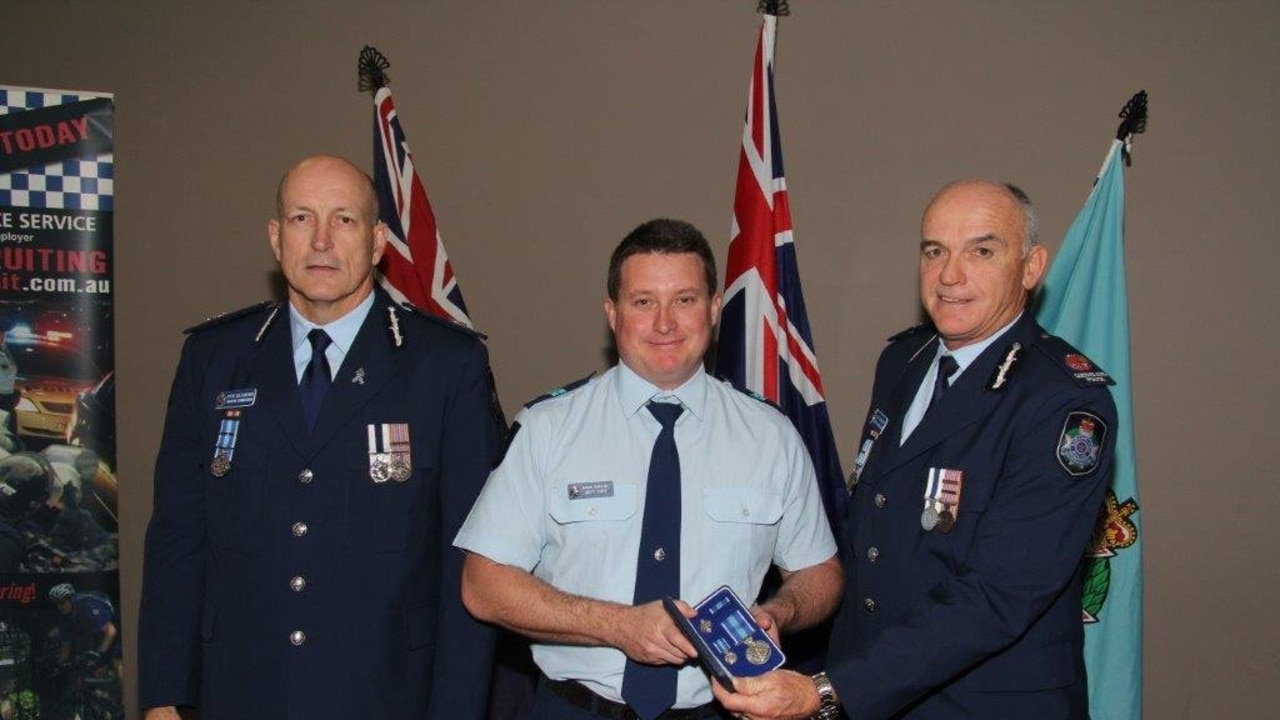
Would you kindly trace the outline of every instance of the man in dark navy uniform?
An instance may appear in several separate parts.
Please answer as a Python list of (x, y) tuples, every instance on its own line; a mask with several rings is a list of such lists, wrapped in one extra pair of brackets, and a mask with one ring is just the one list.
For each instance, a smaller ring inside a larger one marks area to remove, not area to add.
[(203, 720), (380, 718), (385, 720), (481, 718), (486, 702), (492, 650), (492, 633), (462, 609), (459, 586), (463, 553), (450, 545), (496, 458), (500, 430), (484, 346), (476, 333), (396, 304), (374, 282), (372, 272), (388, 241), (371, 180), (345, 159), (323, 156), (306, 159), (285, 174), (278, 191), (278, 217), (268, 223), (270, 245), (288, 284), (288, 303), (266, 304), (216, 319), (190, 330), (174, 380), (156, 469), (154, 513), (147, 533), (139, 636), (140, 700), (148, 719), (177, 717), (175, 706), (199, 706)]
[(962, 718), (1088, 718), (1079, 570), (1111, 470), (1116, 423), (1108, 376), (1072, 347), (1041, 329), (1028, 312), (1027, 299), (1046, 269), (1047, 253), (1036, 241), (1036, 217), (1027, 196), (1013, 185), (964, 180), (946, 188), (931, 202), (923, 218), (920, 264), (921, 299), (932, 323), (896, 336), (880, 357), (871, 403), (855, 463), (853, 500), (845, 545), (847, 591), (833, 627), (827, 671), (810, 678), (787, 670), (739, 683), (740, 695), (716, 692), (724, 706), (749, 718), (841, 717), (841, 710), (854, 720)]

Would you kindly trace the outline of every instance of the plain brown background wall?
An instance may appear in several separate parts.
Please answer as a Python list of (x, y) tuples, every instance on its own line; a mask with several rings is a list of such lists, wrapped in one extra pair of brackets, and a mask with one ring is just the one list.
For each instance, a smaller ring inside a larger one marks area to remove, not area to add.
[[(777, 73), (783, 141), (805, 291), (843, 462), (850, 463), (883, 338), (916, 321), (915, 273), (919, 213), (930, 194), (951, 178), (979, 175), (1018, 181), (1038, 203), (1051, 250), (1081, 206), (1117, 124), (1116, 113), (1138, 88), (1151, 93), (1151, 123), (1126, 174), (1128, 269), (1146, 582), (1145, 701), (1147, 718), (1272, 717), (1280, 695), (1280, 623), (1277, 618), (1280, 493), (1276, 468), (1277, 191), (1280, 187), (1280, 3), (1178, 2), (793, 2), (794, 15), (781, 21)], [(183, 326), (269, 296), (272, 265), (264, 230), (280, 172), (303, 155), (325, 149), (371, 165), (371, 101), (356, 90), (356, 53), (369, 42), (388, 54), (397, 104), (473, 317), (488, 334), (496, 375), (509, 415), (529, 397), (603, 366), (607, 337), (600, 309), (606, 254), (630, 227), (659, 214), (699, 224), (724, 257), (750, 61), (758, 26), (754, 0), (614, 2), (554, 1), (121, 3), (8, 1), (1, 4), (0, 83), (114, 92), (116, 104), (116, 256), (123, 605), (130, 673), (133, 667), (142, 535), (150, 509), (151, 467)]]

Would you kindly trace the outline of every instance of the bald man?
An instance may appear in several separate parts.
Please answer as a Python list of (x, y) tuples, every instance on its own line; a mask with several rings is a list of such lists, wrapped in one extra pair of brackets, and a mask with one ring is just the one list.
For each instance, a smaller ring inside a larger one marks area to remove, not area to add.
[(1111, 469), (1117, 420), (1106, 374), (1071, 346), (1037, 326), (1027, 302), (1047, 266), (1046, 250), (1036, 242), (1036, 216), (1027, 195), (1013, 185), (972, 180), (949, 185), (932, 200), (923, 217), (919, 260), (921, 302), (931, 322), (893, 337), (881, 356), (854, 471), (856, 482), (845, 541), (846, 575), (845, 601), (834, 623), (826, 672), (810, 677), (785, 670), (738, 683), (739, 695), (716, 692), (725, 707), (746, 718), (850, 717), (854, 720), (986, 718), (1087, 719), (1080, 569)]
[(492, 651), (491, 632), (469, 616), (460, 603), (461, 552), (450, 545), (496, 458), (501, 427), (492, 400), (486, 349), (476, 333), (397, 304), (375, 284), (373, 271), (386, 246), (388, 229), (380, 223), (375, 189), (369, 177), (345, 159), (319, 155), (293, 166), (278, 185), (277, 214), (267, 225), (268, 242), (287, 284), (287, 303), (264, 303), (216, 318), (189, 330), (171, 391), (154, 481), (154, 510), (146, 538), (139, 640), (140, 702), (148, 720), (178, 717), (176, 707), (199, 706), (202, 720), (369, 718), (396, 720), (483, 717)]

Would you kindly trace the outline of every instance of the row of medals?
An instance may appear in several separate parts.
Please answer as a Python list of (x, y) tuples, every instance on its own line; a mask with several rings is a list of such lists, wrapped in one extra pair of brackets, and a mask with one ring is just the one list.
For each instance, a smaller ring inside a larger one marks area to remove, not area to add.
[[(767, 662), (772, 652), (772, 648), (769, 643), (749, 636), (741, 643), (746, 646), (746, 660), (753, 665), (761, 665)], [(738, 659), (736, 651), (730, 650), (724, 653), (723, 659), (727, 664), (732, 665), (736, 663)], [(704, 619), (700, 622), (700, 630), (705, 634), (712, 632), (713, 626), (710, 620)]]
[(376, 483), (382, 483), (391, 480), (398, 482), (406, 482), (411, 475), (411, 467), (406, 454), (398, 453), (369, 453), (369, 476)]

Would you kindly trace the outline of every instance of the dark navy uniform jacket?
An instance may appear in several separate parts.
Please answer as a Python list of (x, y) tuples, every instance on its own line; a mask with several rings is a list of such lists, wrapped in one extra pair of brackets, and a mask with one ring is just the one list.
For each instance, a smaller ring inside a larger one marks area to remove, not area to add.
[[(934, 357), (939, 341), (930, 328), (898, 335), (880, 357), (863, 442), (872, 441), (853, 494), (845, 539), (846, 583), (843, 605), (834, 622), (828, 672), (848, 715), (855, 720), (891, 718), (1087, 718), (1080, 571), (1111, 469), (1116, 423), (1109, 377), (1062, 340), (1048, 335), (1027, 314), (990, 346), (961, 375), (900, 447), (902, 419)], [(945, 522), (925, 531), (922, 520), (930, 469), (960, 471), (960, 499), (949, 532)]]
[[(154, 513), (147, 532), (139, 637), (141, 706), (198, 705), (205, 720), (481, 718), (485, 709), (492, 656), (492, 631), (469, 617), (460, 602), (461, 553), (451, 543), (495, 461), (500, 433), (484, 345), (474, 333), (397, 306), (381, 290), (332, 382), (313, 432), (306, 429), (294, 368), (287, 305), (266, 305), (195, 328), (186, 341), (171, 392), (155, 477)], [(372, 481), (369, 454), (384, 424), (407, 424), (412, 473), (406, 480)], [(257, 391), (252, 404), (239, 410), (238, 435), (229, 471), (219, 478), (211, 467), (216, 440), (228, 410), (218, 408), (221, 392)]]

